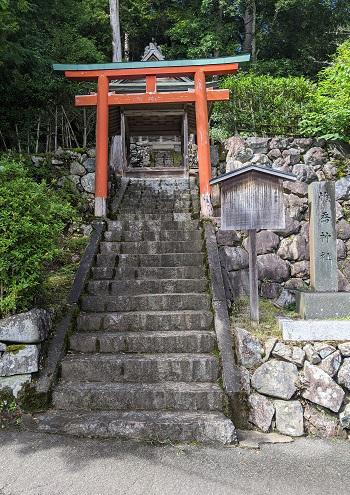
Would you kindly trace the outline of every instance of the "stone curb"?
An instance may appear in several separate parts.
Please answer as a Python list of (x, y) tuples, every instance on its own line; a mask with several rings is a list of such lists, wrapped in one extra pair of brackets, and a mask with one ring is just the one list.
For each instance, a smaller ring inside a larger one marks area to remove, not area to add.
[(93, 225), (93, 230), (77, 271), (75, 277), (71, 290), (67, 299), (69, 306), (66, 314), (59, 322), (56, 327), (54, 335), (48, 345), (48, 353), (45, 365), (39, 374), (38, 381), (33, 385), (37, 400), (34, 400), (34, 410), (35, 408), (35, 402), (40, 402), (42, 405), (49, 402), (51, 388), (57, 377), (60, 362), (65, 353), (68, 335), (78, 310), (78, 302), (87, 280), (95, 257), (98, 251), (99, 244), (105, 230), (105, 222), (95, 222)]
[(113, 200), (111, 204), (109, 210), (110, 208), (111, 213), (116, 213), (119, 208), (121, 204), (130, 179), (122, 177), (120, 187), (114, 201)]
[(214, 224), (206, 222), (204, 226), (206, 247), (207, 252), (211, 284), (213, 310), (214, 314), (214, 325), (222, 363), (222, 372), (224, 389), (229, 399), (235, 421), (241, 417), (241, 394), (240, 373), (235, 358), (233, 348), (234, 344), (231, 329), (221, 269)]

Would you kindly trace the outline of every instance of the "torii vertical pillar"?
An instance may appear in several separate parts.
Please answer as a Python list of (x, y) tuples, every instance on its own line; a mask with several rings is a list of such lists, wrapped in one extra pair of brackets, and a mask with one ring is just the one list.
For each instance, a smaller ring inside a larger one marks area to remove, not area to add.
[(99, 75), (98, 79), (97, 98), (97, 111), (96, 134), (96, 159), (95, 192), (95, 217), (106, 217), (107, 211), (108, 181), (108, 124), (109, 114), (108, 99), (109, 81), (106, 75)]
[(198, 158), (199, 174), (199, 181), (201, 213), (203, 217), (211, 217), (213, 212), (210, 195), (210, 186), (209, 182), (211, 178), (211, 170), (210, 151), (208, 118), (207, 95), (205, 73), (202, 71), (196, 71), (194, 76), (195, 88), (196, 129), (197, 131)]

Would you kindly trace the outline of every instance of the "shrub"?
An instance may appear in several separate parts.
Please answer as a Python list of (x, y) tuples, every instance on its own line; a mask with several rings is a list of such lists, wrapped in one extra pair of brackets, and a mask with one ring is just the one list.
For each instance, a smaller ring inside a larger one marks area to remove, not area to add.
[(61, 198), (59, 194), (48, 187), (45, 182), (37, 183), (29, 176), (21, 163), (2, 160), (0, 164), (0, 316), (26, 309), (32, 305), (42, 282), (45, 264), (53, 259), (58, 251), (60, 237), (67, 223), (74, 219), (74, 210), (66, 200)]
[(297, 134), (299, 123), (309, 98), (314, 91), (314, 84), (302, 77), (274, 77), (265, 75), (245, 74), (241, 73), (224, 79), (220, 86), (231, 90), (230, 103), (225, 102), (216, 104), (212, 117), (212, 136), (221, 140), (237, 133), (262, 136), (283, 135), (293, 135)]
[(305, 118), (301, 121), (301, 129), (305, 135), (319, 136), (329, 140), (341, 139), (350, 142), (350, 40), (346, 40), (338, 49), (332, 65), (320, 72), (318, 86), (316, 91), (312, 97), (306, 110)]
[[(50, 189), (58, 191), (60, 197), (72, 205), (78, 212), (88, 217), (87, 213), (89, 206), (88, 197), (86, 193), (78, 192), (73, 183), (68, 179), (69, 171), (69, 161), (58, 167), (52, 164), (53, 155), (49, 153), (39, 155), (44, 159), (36, 164), (33, 164), (31, 155), (27, 154), (19, 153), (12, 151), (8, 151), (0, 154), (0, 163), (16, 163), (21, 165), (22, 172), (28, 177), (38, 183), (44, 181)], [(18, 175), (18, 166), (15, 171)], [(75, 148), (73, 151), (80, 150)]]

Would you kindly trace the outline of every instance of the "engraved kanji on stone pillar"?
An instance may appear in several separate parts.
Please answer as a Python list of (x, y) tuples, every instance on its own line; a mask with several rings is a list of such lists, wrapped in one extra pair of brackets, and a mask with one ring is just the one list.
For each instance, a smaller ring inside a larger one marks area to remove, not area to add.
[(336, 219), (335, 194), (335, 186), (334, 182), (323, 181), (321, 182), (315, 182), (309, 185), (308, 193), (309, 197), (310, 225), (310, 285), (313, 290), (321, 292), (338, 292), (337, 258), (335, 221)]

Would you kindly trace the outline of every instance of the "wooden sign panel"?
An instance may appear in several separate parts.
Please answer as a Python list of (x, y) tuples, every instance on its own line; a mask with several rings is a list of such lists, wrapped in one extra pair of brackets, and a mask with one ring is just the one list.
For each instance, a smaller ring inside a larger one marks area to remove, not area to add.
[(285, 228), (285, 213), (283, 195), (283, 184), (280, 178), (254, 171), (239, 176), (222, 182), (221, 191), (221, 230), (249, 230), (272, 229), (276, 230)]

